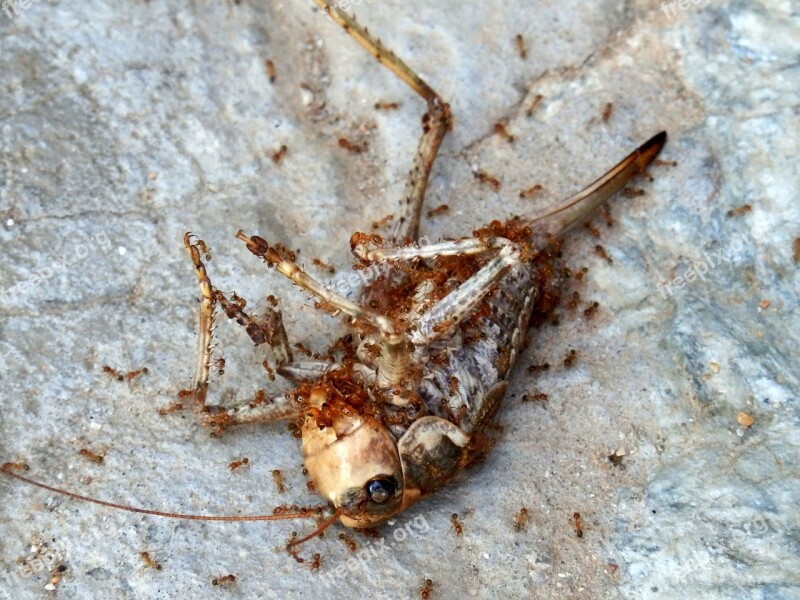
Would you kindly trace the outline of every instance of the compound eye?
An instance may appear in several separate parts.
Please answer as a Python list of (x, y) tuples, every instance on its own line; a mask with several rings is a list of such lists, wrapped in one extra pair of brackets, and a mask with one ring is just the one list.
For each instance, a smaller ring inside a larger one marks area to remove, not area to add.
[(392, 477), (382, 476), (368, 482), (366, 486), (366, 490), (371, 501), (377, 504), (383, 504), (393, 497), (398, 487), (396, 480)]

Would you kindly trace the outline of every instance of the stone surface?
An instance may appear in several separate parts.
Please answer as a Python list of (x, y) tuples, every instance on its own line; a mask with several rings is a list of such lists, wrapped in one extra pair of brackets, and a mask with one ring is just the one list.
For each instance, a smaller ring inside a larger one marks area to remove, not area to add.
[[(671, 136), (662, 158), (678, 164), (653, 168), (643, 196), (616, 199), (612, 229), (598, 218), (599, 241), (583, 230), (572, 235), (565, 256), (572, 269), (586, 268), (579, 308), (535, 333), (515, 372), (500, 421), (505, 427), (490, 458), (455, 485), (380, 530), (388, 547), (357, 535), (363, 561), (356, 564), (335, 530), (302, 550), (325, 556), (319, 573), (280, 550), (292, 530), (309, 531), (310, 523), (201, 523), (165, 520), (101, 508), (0, 479), (0, 598), (40, 598), (54, 587), (59, 598), (176, 598), (211, 593), (246, 598), (415, 598), (426, 577), (433, 579), (435, 598), (800, 598), (798, 495), (798, 280), (795, 241), (800, 235), (798, 136), (800, 21), (792, 2), (521, 1), (435, 2), (375, 0), (359, 3), (357, 14), (454, 105), (455, 129), (445, 141), (428, 196), (429, 208), (447, 202), (450, 212), (423, 222), (428, 237), (465, 235), (487, 221), (547, 205), (585, 185), (655, 132), (666, 128)], [(339, 322), (317, 313), (308, 299), (249, 255), (233, 236), (241, 228), (347, 270), (349, 235), (393, 211), (417, 140), (422, 103), (305, 0), (286, 2), (71, 2), (35, 3), (11, 19), (0, 13), (0, 226), (2, 298), (0, 308), (0, 460), (29, 462), (33, 476), (95, 497), (161, 509), (213, 513), (269, 513), (276, 504), (318, 502), (305, 488), (298, 443), (282, 426), (243, 428), (213, 440), (189, 412), (158, 415), (192, 379), (198, 292), (180, 240), (187, 229), (198, 233), (212, 248), (211, 280), (257, 303), (268, 292), (282, 297), (290, 337), (320, 351), (344, 331)], [(249, 342), (226, 321), (219, 328), (227, 372), (212, 389), (227, 399), (245, 399), (268, 383)], [(128, 372), (146, 366), (148, 374), (121, 383), (102, 372), (103, 364)], [(369, 143), (366, 153), (352, 155), (336, 144), (342, 135)], [(212, 590), (211, 579), (231, 572), (238, 578), (231, 590)], [(474, 179), (479, 168), (503, 181), (497, 193)], [(514, 516), (523, 504), (532, 516), (524, 533), (513, 531)], [(512, 145), (491, 132), (500, 119), (517, 138)], [(83, 447), (106, 454), (101, 466), (77, 454)], [(289, 490), (278, 494), (270, 475), (283, 469)], [(533, 199), (521, 199), (518, 191), (538, 183), (545, 189)], [(378, 100), (401, 102), (397, 111), (375, 112)], [(245, 455), (250, 466), (231, 473), (227, 464)], [(290, 149), (278, 166), (269, 158), (283, 143)], [(160, 572), (145, 566), (142, 550), (164, 565)], [(529, 55), (520, 59), (513, 39), (521, 33)], [(547, 393), (546, 402), (522, 402), (523, 393)], [(459, 513), (465, 533), (457, 538), (449, 520)], [(580, 512), (585, 534), (578, 539), (571, 518)], [(274, 61), (278, 78), (270, 85), (264, 60)], [(573, 368), (561, 364), (570, 348), (578, 352)], [(547, 362), (551, 369), (530, 375), (527, 366)], [(52, 584), (50, 569), (66, 565), (60, 581)], [(582, 312), (594, 300), (600, 304), (592, 320)], [(544, 99), (530, 117), (525, 112), (539, 93)], [(755, 420), (747, 429), (736, 419), (740, 412)], [(594, 253), (602, 243), (613, 264)]]

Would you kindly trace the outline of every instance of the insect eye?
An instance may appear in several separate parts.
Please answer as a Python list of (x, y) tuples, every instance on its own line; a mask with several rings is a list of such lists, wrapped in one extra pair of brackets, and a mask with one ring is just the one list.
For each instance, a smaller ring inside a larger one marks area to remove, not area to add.
[(371, 501), (377, 504), (383, 504), (392, 498), (397, 489), (397, 481), (392, 477), (379, 477), (368, 482), (366, 486), (366, 490)]

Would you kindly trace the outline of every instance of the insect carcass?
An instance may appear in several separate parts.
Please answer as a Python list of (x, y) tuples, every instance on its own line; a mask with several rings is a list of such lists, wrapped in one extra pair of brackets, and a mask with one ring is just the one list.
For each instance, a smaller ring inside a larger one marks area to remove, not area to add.
[[(226, 295), (212, 285), (203, 260), (209, 253), (203, 242), (187, 232), (184, 240), (198, 279), (201, 294), (197, 365), (193, 393), (205, 422), (218, 433), (237, 424), (294, 420), (301, 433), (305, 466), (316, 489), (335, 509), (328, 523), (338, 518), (347, 527), (365, 528), (379, 524), (437, 490), (485, 453), (489, 446), (485, 433), (505, 394), (509, 373), (525, 344), (530, 318), (551, 300), (564, 274), (558, 258), (562, 236), (644, 169), (657, 156), (667, 137), (660, 132), (587, 188), (547, 211), (494, 222), (467, 237), (425, 245), (417, 244), (425, 190), (438, 149), (451, 124), (450, 108), (435, 91), (371, 34), (328, 0), (315, 2), (353, 38), (427, 102), (423, 131), (400, 205), (387, 238), (365, 233), (354, 233), (349, 241), (359, 269), (379, 267), (381, 275), (366, 285), (356, 303), (313, 280), (296, 262), (292, 251), (254, 235), (237, 234), (249, 251), (318, 299), (317, 308), (346, 318), (351, 334), (327, 360), (295, 360), (276, 302), (271, 302), (262, 316), (246, 313), (243, 299)], [(209, 373), (212, 363), (212, 329), (217, 310), (239, 323), (257, 345), (270, 344), (280, 374), (298, 383), (289, 394), (234, 406), (215, 405), (209, 401)]]
[[(200, 351), (195, 389), (211, 425), (221, 429), (238, 423), (295, 419), (300, 427), (306, 468), (319, 493), (333, 505), (341, 521), (349, 527), (373, 527), (443, 486), (486, 449), (484, 433), (504, 396), (507, 377), (525, 342), (530, 316), (558, 285), (561, 273), (556, 256), (562, 235), (627, 183), (656, 157), (667, 135), (656, 135), (588, 188), (545, 213), (494, 222), (469, 237), (422, 246), (416, 243), (426, 185), (439, 145), (451, 125), (450, 107), (419, 77), (366, 30), (329, 1), (316, 2), (357, 41), (426, 100), (428, 109), (423, 119), (423, 132), (390, 238), (356, 232), (350, 241), (360, 269), (380, 264), (382, 276), (369, 283), (356, 304), (316, 282), (295, 263), (291, 251), (240, 231), (237, 235), (252, 253), (318, 299), (318, 308), (346, 316), (358, 348), (344, 352), (336, 362), (294, 362), (278, 309), (272, 307), (259, 321), (240, 310), (210, 284), (198, 245), (188, 233), (185, 242), (196, 269), (202, 293)], [(295, 391), (260, 405), (244, 404), (233, 408), (207, 405), (206, 399), (212, 315), (217, 305), (246, 328), (254, 342), (272, 344), (281, 374), (299, 380)]]

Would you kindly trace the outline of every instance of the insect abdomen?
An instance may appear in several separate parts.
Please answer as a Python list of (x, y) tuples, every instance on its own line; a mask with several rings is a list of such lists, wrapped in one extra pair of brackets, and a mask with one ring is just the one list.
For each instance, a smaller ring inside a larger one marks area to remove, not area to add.
[(486, 300), (488, 314), (465, 326), (461, 331), (432, 351), (420, 392), (430, 411), (455, 423), (467, 434), (483, 427), (485, 419), (495, 411), (486, 404), (500, 400), (490, 393), (505, 380), (525, 342), (526, 331), (532, 309), (538, 298), (538, 290), (534, 285), (536, 270), (532, 265), (519, 265), (510, 271)]

